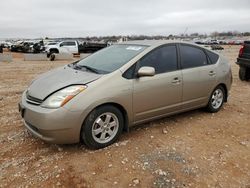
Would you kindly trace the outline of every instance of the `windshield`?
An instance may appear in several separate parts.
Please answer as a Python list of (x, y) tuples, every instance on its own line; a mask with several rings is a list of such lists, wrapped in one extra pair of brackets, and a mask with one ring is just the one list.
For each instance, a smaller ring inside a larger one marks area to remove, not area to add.
[(77, 64), (78, 66), (83, 67), (88, 67), (98, 71), (99, 73), (104, 74), (112, 72), (118, 69), (144, 50), (145, 50), (147, 46), (137, 45), (125, 45), (121, 44), (123, 45), (113, 45), (109, 47), (103, 49), (97, 52), (92, 55), (85, 58), (86, 59), (80, 60)]

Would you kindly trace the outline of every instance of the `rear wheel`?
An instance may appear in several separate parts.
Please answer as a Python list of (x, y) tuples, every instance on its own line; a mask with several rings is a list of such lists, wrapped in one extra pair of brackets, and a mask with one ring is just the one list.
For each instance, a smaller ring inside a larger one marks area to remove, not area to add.
[(102, 148), (112, 144), (113, 143), (117, 140), (123, 129), (124, 123), (123, 115), (122, 114), (119, 109), (113, 106), (108, 105), (106, 106), (102, 106), (94, 110), (89, 114), (84, 123), (81, 132), (81, 137), (84, 142), (87, 146), (91, 148), (96, 149)]
[(209, 102), (207, 106), (207, 110), (210, 112), (214, 113), (219, 111), (221, 107), (222, 107), (225, 100), (225, 91), (223, 87), (221, 86), (217, 86), (213, 92), (212, 92)]
[(245, 80), (247, 79), (247, 68), (245, 67), (240, 66), (239, 72), (239, 76), (240, 80), (244, 81)]

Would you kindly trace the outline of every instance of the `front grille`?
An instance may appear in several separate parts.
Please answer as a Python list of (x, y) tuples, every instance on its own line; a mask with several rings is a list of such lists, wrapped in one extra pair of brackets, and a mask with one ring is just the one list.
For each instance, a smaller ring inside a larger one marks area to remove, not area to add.
[(31, 104), (35, 105), (39, 105), (44, 101), (39, 99), (38, 99), (29, 95), (27, 91), (26, 96), (26, 101)]

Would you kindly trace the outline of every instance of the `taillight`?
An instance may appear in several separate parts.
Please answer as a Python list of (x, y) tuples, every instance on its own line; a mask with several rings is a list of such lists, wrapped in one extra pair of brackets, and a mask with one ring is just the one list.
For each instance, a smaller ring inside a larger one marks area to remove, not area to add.
[(239, 57), (241, 57), (243, 53), (245, 46), (244, 45), (240, 48), (239, 53)]

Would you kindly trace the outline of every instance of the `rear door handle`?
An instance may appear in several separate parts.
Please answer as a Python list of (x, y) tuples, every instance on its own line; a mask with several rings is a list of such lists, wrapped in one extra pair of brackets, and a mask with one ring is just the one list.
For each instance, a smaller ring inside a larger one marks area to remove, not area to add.
[(175, 77), (172, 81), (173, 84), (178, 84), (182, 81), (177, 77)]
[(210, 71), (209, 74), (210, 76), (214, 76), (216, 74), (215, 71)]

